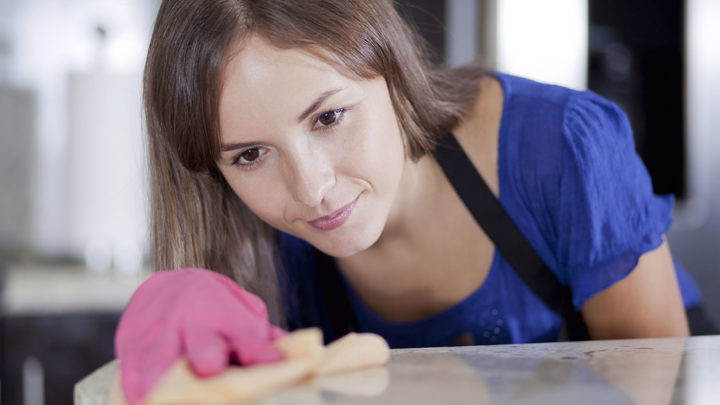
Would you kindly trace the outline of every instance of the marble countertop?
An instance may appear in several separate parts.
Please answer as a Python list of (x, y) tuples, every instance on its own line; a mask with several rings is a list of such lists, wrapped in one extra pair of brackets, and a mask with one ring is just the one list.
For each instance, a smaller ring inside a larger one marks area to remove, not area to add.
[[(255, 403), (263, 405), (292, 404), (312, 405), (321, 404), (488, 404), (492, 403), (533, 404), (707, 404), (720, 404), (720, 336), (703, 336), (684, 339), (642, 339), (485, 346), (471, 346), (446, 348), (394, 349), (386, 366), (322, 378), (293, 386), (263, 398)], [(117, 371), (117, 363), (111, 362), (77, 384), (75, 388), (76, 404), (104, 403), (111, 383)]]

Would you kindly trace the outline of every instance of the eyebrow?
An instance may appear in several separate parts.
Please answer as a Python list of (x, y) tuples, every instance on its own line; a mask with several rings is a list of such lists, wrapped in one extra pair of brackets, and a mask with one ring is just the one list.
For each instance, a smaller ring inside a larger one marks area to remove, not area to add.
[(221, 152), (226, 152), (228, 151), (240, 149), (252, 146), (257, 145), (257, 142), (249, 142), (247, 143), (239, 143), (225, 144), (221, 144)]
[(318, 109), (321, 104), (329, 97), (343, 90), (343, 87), (338, 89), (334, 89), (323, 92), (311, 105), (298, 116), (297, 121), (299, 123), (305, 119), (313, 112)]

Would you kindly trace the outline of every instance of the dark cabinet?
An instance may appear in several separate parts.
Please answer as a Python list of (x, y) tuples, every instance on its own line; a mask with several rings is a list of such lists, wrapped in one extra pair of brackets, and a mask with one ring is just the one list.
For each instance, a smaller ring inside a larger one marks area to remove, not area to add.
[(77, 314), (55, 315), (3, 315), (0, 319), (0, 361), (1, 403), (6, 405), (25, 404), (24, 396), (44, 399), (43, 403), (49, 405), (73, 404), (73, 385), (105, 363), (114, 358), (113, 345), (113, 337), (120, 315), (115, 313), (87, 314)]

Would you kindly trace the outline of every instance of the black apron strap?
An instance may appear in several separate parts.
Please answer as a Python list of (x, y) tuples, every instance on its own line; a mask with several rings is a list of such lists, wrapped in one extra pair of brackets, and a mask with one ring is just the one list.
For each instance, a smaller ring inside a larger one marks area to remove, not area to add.
[(527, 241), (511, 218), (487, 185), (452, 134), (447, 134), (440, 142), (435, 150), (434, 155), (453, 187), (475, 219), (492, 241), (498, 251), (530, 289), (551, 309), (564, 318), (568, 340), (587, 340), (589, 336), (582, 317), (573, 307), (571, 290), (560, 282), (555, 275), (546, 265)]

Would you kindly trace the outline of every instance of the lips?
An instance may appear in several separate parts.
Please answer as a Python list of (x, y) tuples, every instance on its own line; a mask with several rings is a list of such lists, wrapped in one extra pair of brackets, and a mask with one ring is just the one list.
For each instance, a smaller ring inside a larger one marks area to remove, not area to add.
[(358, 200), (359, 195), (355, 200), (331, 214), (308, 222), (312, 226), (317, 229), (324, 231), (329, 231), (338, 228), (344, 224), (349, 218)]

